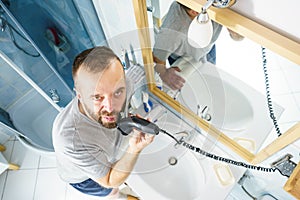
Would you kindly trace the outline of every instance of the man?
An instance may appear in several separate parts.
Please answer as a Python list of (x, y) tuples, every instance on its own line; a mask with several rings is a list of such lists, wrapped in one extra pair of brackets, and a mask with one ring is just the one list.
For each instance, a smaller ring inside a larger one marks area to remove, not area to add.
[[(189, 26), (192, 21), (199, 13), (175, 1), (171, 5), (169, 10), (166, 16), (160, 29), (155, 38), (155, 43), (153, 49), (153, 57), (155, 64), (156, 62), (155, 71), (159, 73), (161, 78), (171, 89), (175, 90), (179, 89), (184, 86), (185, 81), (180, 75), (175, 72), (180, 72), (179, 68), (175, 66), (167, 69), (166, 64), (166, 60), (168, 60), (171, 66), (175, 61), (181, 57), (191, 57), (195, 60), (201, 62), (209, 61), (215, 64), (216, 62), (216, 50), (214, 44), (218, 37), (222, 29), (221, 25), (217, 23), (212, 21), (213, 27), (213, 35), (209, 45), (204, 48), (194, 48), (188, 43), (187, 34)], [(228, 29), (231, 37), (235, 40), (241, 40), (243, 37), (232, 31)]]
[(59, 113), (54, 122), (53, 127), (53, 142), (57, 160), (58, 173), (62, 179), (81, 192), (90, 195), (104, 197), (117, 196), (119, 186), (124, 182), (131, 172), (140, 153), (143, 149), (153, 141), (153, 136), (135, 131), (134, 135), (127, 140), (120, 134), (116, 127), (120, 114), (124, 109), (126, 104), (128, 93), (123, 67), (118, 57), (108, 47), (97, 47), (83, 51), (74, 60), (72, 73), (76, 92), (76, 97)]

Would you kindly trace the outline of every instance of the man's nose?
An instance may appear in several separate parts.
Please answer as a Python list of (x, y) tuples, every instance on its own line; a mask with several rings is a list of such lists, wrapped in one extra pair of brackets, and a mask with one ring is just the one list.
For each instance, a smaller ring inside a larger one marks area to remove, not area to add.
[(107, 112), (112, 112), (113, 110), (113, 103), (112, 98), (108, 97), (109, 98), (105, 98), (103, 102), (103, 106), (104, 110), (109, 111)]

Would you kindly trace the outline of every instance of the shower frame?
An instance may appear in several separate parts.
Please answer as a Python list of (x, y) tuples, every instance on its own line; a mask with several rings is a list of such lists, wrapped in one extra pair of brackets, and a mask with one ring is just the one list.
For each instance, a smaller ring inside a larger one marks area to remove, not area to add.
[[(55, 75), (60, 81), (70, 94), (72, 94), (72, 91), (60, 75), (49, 61), (44, 54), (31, 38), (9, 10), (8, 9), (2, 1), (0, 1), (0, 5), (4, 11), (11, 20), (25, 37), (39, 54), (40, 54), (41, 57), (52, 71)], [(41, 89), (39, 85), (38, 85), (21, 69), (3, 52), (0, 49), (0, 57), (18, 74), (28, 83), (53, 106), (53, 107), (59, 111), (61, 110), (61, 107), (54, 102), (53, 101), (47, 94), (43, 89)]]

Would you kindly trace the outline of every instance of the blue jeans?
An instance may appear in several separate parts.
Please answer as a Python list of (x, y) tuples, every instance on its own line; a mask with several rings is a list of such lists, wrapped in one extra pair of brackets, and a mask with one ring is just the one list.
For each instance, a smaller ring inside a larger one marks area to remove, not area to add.
[(207, 61), (210, 62), (215, 65), (216, 63), (216, 45), (213, 45), (212, 49), (210, 51), (207, 55)]
[[(207, 57), (207, 61), (213, 63), (211, 64), (216, 64), (216, 45), (213, 45), (213, 46), (209, 52), (206, 56)], [(170, 56), (169, 55), (168, 60), (170, 65), (171, 65), (177, 60), (175, 59)]]
[(112, 190), (112, 188), (107, 188), (103, 187), (96, 182), (91, 179), (88, 179), (80, 183), (70, 183), (70, 185), (79, 191), (85, 194), (102, 197), (107, 196)]

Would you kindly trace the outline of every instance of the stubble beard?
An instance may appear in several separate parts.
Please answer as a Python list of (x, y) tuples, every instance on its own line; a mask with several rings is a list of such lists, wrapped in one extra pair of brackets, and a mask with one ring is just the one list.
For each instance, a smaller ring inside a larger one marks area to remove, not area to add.
[[(117, 126), (118, 113), (114, 111), (109, 113), (110, 112), (105, 111), (98, 114), (98, 116), (99, 116), (97, 121), (103, 126), (106, 128), (110, 129), (118, 127)], [(114, 117), (115, 119), (115, 121), (111, 122), (103, 122), (103, 117)]]

